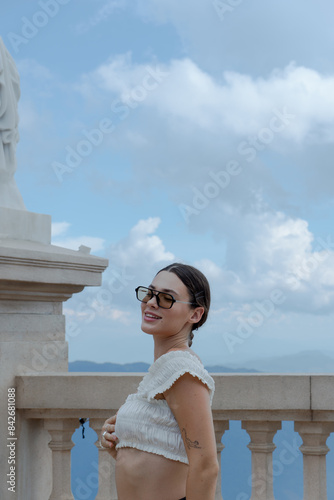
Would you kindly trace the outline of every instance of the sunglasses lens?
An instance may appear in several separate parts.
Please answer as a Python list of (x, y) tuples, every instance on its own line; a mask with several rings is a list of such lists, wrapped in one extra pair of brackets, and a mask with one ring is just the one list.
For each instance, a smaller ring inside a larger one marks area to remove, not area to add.
[(143, 302), (147, 302), (151, 299), (152, 295), (152, 291), (147, 288), (143, 287), (139, 287), (137, 290), (137, 299)]
[(167, 309), (171, 308), (173, 304), (173, 299), (172, 295), (164, 293), (161, 293), (160, 292), (159, 297), (160, 306)]

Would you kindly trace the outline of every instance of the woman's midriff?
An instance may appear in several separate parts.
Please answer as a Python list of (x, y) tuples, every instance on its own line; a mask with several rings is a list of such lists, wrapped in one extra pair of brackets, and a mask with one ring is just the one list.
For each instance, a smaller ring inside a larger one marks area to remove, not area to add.
[(118, 500), (157, 500), (178, 500), (186, 495), (186, 482), (188, 469), (188, 465), (178, 461), (170, 460), (160, 455), (146, 452), (132, 448), (122, 448), (117, 451), (116, 468), (116, 480)]

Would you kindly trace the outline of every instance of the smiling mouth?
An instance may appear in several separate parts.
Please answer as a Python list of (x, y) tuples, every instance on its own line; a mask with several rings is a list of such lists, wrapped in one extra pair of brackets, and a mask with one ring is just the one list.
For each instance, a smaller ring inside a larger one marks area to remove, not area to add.
[(145, 318), (154, 319), (160, 319), (162, 318), (156, 315), (151, 313), (145, 312), (144, 315)]

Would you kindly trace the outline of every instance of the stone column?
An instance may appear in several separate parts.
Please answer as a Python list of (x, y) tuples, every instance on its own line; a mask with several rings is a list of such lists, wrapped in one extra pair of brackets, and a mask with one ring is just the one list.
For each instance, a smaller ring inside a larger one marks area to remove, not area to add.
[(95, 500), (103, 500), (107, 499), (112, 500), (117, 500), (117, 494), (115, 476), (115, 459), (111, 456), (106, 448), (101, 448), (99, 439), (101, 432), (102, 427), (104, 423), (105, 419), (90, 418), (90, 427), (98, 434), (98, 439), (95, 444), (99, 451), (98, 466), (99, 486), (98, 493)]
[(281, 429), (281, 422), (259, 421), (242, 421), (242, 428), (246, 430), (249, 435), (251, 440), (248, 446), (252, 453), (252, 491), (251, 500), (274, 500), (273, 487), (273, 477), (272, 454), (276, 447), (272, 441), (278, 429)]
[(334, 422), (295, 422), (294, 429), (302, 437), (303, 443), (300, 449), (303, 454), (304, 500), (327, 500), (327, 487), (326, 464), (326, 456), (329, 450), (326, 442), (331, 432), (334, 432)]
[(214, 427), (216, 440), (217, 454), (217, 458), (219, 466), (219, 471), (216, 488), (215, 500), (223, 500), (222, 494), (221, 473), (221, 453), (225, 446), (221, 441), (225, 431), (229, 429), (229, 421), (214, 420)]
[[(101, 276), (108, 263), (105, 259), (91, 256), (84, 251), (74, 251), (50, 245), (51, 231), (51, 220), (49, 216), (0, 207), (0, 470), (7, 473), (9, 469), (8, 460), (8, 408), (7, 401), (9, 389), (15, 388), (15, 375), (68, 372), (68, 347), (65, 337), (65, 318), (62, 312), (62, 304), (75, 293), (82, 291), (85, 286), (97, 286), (101, 284)], [(49, 435), (40, 422), (25, 420), (16, 411), (14, 432), (15, 450), (16, 496), (8, 491), (6, 481), (0, 481), (0, 499), (5, 500), (44, 500), (50, 496), (51, 474), (51, 453), (47, 446)]]
[(74, 500), (71, 490), (71, 450), (74, 445), (71, 439), (77, 425), (77, 419), (72, 419), (60, 418), (58, 419), (46, 419), (44, 422), (45, 427), (48, 431), (51, 437), (51, 440), (48, 444), (52, 452), (52, 489), (48, 500)]

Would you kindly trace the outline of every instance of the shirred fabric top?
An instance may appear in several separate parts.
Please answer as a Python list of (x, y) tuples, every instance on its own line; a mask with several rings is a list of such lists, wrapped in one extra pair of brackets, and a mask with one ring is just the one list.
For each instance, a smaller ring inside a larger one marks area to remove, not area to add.
[(178, 351), (171, 351), (159, 357), (151, 366), (139, 385), (136, 393), (128, 396), (125, 402), (118, 411), (116, 422), (115, 433), (119, 440), (115, 450), (126, 447), (130, 447), (164, 456), (169, 459), (182, 462), (188, 464), (188, 460), (178, 424), (165, 399), (154, 399), (156, 395), (163, 393), (173, 385), (177, 379), (186, 373), (198, 378), (209, 390), (211, 405), (214, 392), (214, 381), (198, 358), (189, 352), (180, 350)]

